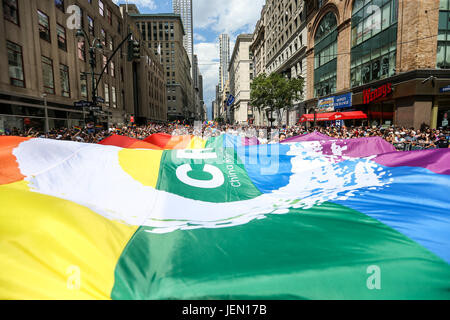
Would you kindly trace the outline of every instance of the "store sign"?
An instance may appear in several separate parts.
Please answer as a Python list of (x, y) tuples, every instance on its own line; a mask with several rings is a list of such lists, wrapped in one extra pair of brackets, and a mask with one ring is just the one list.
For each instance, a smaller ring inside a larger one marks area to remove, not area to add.
[(440, 93), (443, 93), (450, 92), (450, 85), (447, 86), (442, 88), (440, 88)]
[(352, 106), (352, 93), (348, 93), (346, 94), (334, 97), (334, 108), (335, 110), (338, 109), (348, 108)]
[(388, 83), (376, 89), (369, 89), (363, 90), (363, 104), (368, 104), (382, 98), (386, 97), (393, 92), (392, 85), (392, 83)]
[(325, 110), (329, 111), (333, 110), (334, 106), (334, 96), (332, 97), (325, 98), (323, 99), (319, 99), (318, 102), (317, 109), (321, 111), (325, 111)]
[(334, 96), (319, 100), (317, 109), (323, 111), (333, 111), (337, 109), (341, 109), (348, 108), (352, 106), (352, 93), (347, 93), (347, 94), (336, 96)]

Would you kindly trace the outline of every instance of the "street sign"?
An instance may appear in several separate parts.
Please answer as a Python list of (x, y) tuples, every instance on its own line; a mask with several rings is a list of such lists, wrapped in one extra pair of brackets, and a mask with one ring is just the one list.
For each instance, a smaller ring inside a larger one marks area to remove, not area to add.
[(75, 107), (88, 107), (92, 105), (92, 102), (87, 101), (83, 100), (76, 102), (74, 104)]
[(234, 102), (235, 101), (235, 97), (234, 96), (230, 94), (228, 97), (227, 101), (226, 102), (227, 106), (231, 106)]
[(447, 86), (442, 88), (440, 88), (440, 93), (443, 93), (450, 92), (450, 85)]
[(101, 109), (102, 108), (97, 106), (95, 107), (90, 107), (90, 110), (93, 111), (100, 111)]
[(97, 103), (105, 103), (105, 100), (101, 97), (96, 97), (94, 98)]

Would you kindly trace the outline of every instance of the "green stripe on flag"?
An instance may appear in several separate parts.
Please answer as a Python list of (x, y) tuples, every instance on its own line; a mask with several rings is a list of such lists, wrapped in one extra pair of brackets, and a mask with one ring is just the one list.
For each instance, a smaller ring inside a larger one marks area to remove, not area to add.
[[(233, 148), (220, 148), (211, 150), (206, 149), (182, 150), (175, 150), (165, 151), (161, 160), (157, 189), (169, 192), (190, 199), (218, 203), (229, 202), (253, 199), (261, 195), (261, 193), (255, 186), (250, 179), (244, 166)], [(204, 157), (204, 159), (199, 159), (199, 157)]]
[[(115, 284), (111, 295), (113, 299), (418, 299), (450, 299), (450, 266), (434, 254), (395, 230), (361, 213), (333, 203), (327, 203), (307, 210), (296, 209), (285, 215), (270, 215), (265, 219), (253, 221), (247, 224), (228, 228), (184, 230), (163, 234), (146, 233), (146, 227), (140, 227), (120, 258), (115, 271)], [(380, 290), (376, 288), (379, 279)]]

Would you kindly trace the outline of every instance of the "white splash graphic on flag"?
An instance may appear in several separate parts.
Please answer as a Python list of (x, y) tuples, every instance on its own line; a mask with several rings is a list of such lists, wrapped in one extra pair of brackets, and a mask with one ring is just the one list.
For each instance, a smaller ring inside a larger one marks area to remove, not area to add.
[(190, 199), (142, 185), (123, 170), (119, 162), (119, 152), (122, 148), (40, 139), (33, 139), (21, 144), (13, 151), (18, 160), (20, 169), (33, 191), (72, 201), (85, 206), (107, 218), (132, 225), (146, 226), (148, 232), (160, 233), (201, 228), (221, 228), (245, 224), (256, 219), (263, 219), (270, 214), (287, 214), (291, 209), (308, 208), (333, 200), (344, 200), (357, 194), (378, 188), (385, 187), (391, 183), (390, 174), (381, 166), (367, 158), (351, 158), (342, 156), (343, 147), (333, 146), (333, 155), (323, 155), (320, 142), (306, 142), (290, 144), (292, 174), (287, 185), (271, 192), (263, 194), (250, 200), (220, 203), (212, 203)]

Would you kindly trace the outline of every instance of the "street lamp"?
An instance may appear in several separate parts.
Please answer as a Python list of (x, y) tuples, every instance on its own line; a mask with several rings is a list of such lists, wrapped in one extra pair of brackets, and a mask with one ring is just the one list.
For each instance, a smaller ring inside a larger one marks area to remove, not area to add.
[(42, 94), (42, 98), (44, 99), (44, 103), (45, 119), (45, 133), (47, 134), (49, 131), (49, 121), (48, 116), (47, 99), (47, 94)]
[[(89, 46), (89, 50), (90, 58), (89, 63), (91, 68), (92, 84), (92, 107), (96, 107), (98, 99), (97, 98), (97, 92), (98, 86), (108, 66), (115, 55), (119, 50), (126, 42), (132, 35), (132, 33), (129, 33), (116, 48), (104, 65), (102, 71), (99, 75), (98, 81), (95, 79), (96, 57), (95, 51), (99, 50), (103, 51), (103, 46), (100, 39), (94, 38), (92, 41), (83, 29), (78, 29), (76, 33), (76, 37), (79, 42), (83, 41), (87, 39)], [(95, 124), (95, 117), (94, 113), (91, 108), (90, 116), (93, 118)], [(128, 60), (131, 61), (138, 57), (134, 55)]]
[[(95, 107), (97, 102), (96, 97), (97, 97), (96, 90), (95, 67), (96, 69), (96, 49), (103, 50), (103, 46), (98, 38), (93, 38), (92, 43), (90, 38), (83, 29), (78, 29), (76, 33), (76, 37), (79, 43), (86, 39), (89, 45), (89, 63), (91, 68), (92, 86), (92, 107)], [(95, 124), (95, 119), (93, 111), (91, 109), (90, 115), (93, 119)]]

